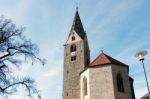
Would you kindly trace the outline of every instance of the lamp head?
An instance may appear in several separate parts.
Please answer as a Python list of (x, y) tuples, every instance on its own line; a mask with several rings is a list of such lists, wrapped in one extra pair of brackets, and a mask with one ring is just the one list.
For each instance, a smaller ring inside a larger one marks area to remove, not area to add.
[(137, 52), (134, 56), (137, 58), (139, 58), (140, 61), (144, 60), (144, 56), (145, 56), (149, 53), (145, 50)]

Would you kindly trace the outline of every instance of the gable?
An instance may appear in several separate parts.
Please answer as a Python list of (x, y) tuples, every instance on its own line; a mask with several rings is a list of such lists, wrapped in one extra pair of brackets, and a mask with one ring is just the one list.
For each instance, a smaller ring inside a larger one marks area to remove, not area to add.
[(103, 53), (99, 55), (89, 66), (94, 66), (101, 65), (110, 64), (114, 64), (124, 66), (129, 66), (125, 64), (107, 55)]
[[(81, 37), (74, 31), (72, 31), (69, 36), (66, 42), (66, 44), (74, 43), (77, 42), (81, 40)], [(75, 40), (72, 41), (72, 38), (74, 35), (75, 39)]]

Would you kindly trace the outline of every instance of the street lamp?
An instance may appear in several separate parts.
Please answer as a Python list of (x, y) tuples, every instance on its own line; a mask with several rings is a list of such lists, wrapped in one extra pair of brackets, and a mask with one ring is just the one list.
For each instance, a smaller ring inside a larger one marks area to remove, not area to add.
[(141, 51), (135, 54), (136, 55), (134, 55), (137, 59), (138, 57), (140, 62), (141, 60), (143, 68), (146, 81), (148, 91), (149, 99), (150, 99), (150, 91), (148, 81), (146, 72), (144, 64), (144, 55), (145, 57), (148, 53), (148, 52), (144, 50), (145, 51)]

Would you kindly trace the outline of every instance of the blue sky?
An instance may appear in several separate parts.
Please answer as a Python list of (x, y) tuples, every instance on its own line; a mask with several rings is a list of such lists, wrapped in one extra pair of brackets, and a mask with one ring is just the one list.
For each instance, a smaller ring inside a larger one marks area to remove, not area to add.
[[(43, 58), (47, 59), (47, 64), (43, 67), (38, 64), (31, 66), (31, 64), (23, 64), (23, 68), (19, 70), (15, 70), (15, 73), (21, 76), (30, 76), (37, 80), (37, 88), (41, 89), (41, 92), (43, 99), (61, 99), (62, 91), (62, 82), (63, 60), (63, 45), (67, 39), (71, 26), (75, 12), (76, 8), (76, 2), (78, 2), (80, 16), (84, 27), (87, 33), (91, 52), (91, 60), (92, 60), (99, 55), (102, 49), (109, 55), (131, 66), (129, 74), (135, 79), (134, 84), (136, 97), (138, 98), (144, 95), (147, 91), (145, 81), (141, 64), (138, 60), (133, 57), (134, 53), (141, 50), (146, 50), (150, 52), (150, 35), (150, 1), (148, 0), (77, 0), (28, 0), (0, 0), (0, 15), (4, 15), (5, 17), (13, 20), (18, 26), (21, 25), (26, 26), (26, 30), (24, 34), (40, 47), (40, 54)], [(21, 92), (12, 95), (10, 99), (29, 99), (25, 97), (25, 93), (24, 91), (17, 89)], [(147, 74), (150, 75), (150, 54), (146, 56), (145, 65), (147, 70)], [(148, 76), (148, 79), (150, 83), (150, 77)]]

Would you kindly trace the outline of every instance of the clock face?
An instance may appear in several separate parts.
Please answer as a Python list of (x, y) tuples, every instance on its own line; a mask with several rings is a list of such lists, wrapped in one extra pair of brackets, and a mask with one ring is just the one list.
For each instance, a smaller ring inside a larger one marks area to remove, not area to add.
[(75, 56), (77, 54), (75, 52), (71, 52), (71, 56)]

